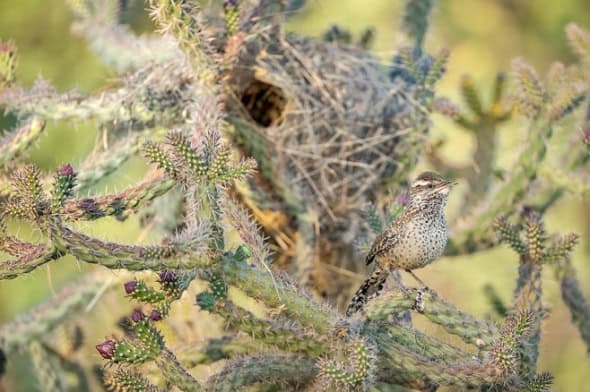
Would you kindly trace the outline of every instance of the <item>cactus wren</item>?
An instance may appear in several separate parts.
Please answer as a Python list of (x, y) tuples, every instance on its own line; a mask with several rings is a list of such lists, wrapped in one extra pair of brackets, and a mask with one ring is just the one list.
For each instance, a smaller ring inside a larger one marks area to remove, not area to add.
[(363, 283), (354, 295), (346, 311), (349, 316), (360, 310), (369, 299), (378, 295), (391, 271), (397, 269), (403, 269), (412, 275), (418, 282), (424, 286), (422, 282), (411, 270), (426, 266), (442, 255), (447, 242), (448, 231), (444, 213), (444, 209), (450, 188), (454, 183), (433, 172), (424, 172), (417, 177), (411, 185), (408, 203), (403, 213), (386, 228), (374, 241), (366, 259), (366, 265), (376, 262), (375, 270)]

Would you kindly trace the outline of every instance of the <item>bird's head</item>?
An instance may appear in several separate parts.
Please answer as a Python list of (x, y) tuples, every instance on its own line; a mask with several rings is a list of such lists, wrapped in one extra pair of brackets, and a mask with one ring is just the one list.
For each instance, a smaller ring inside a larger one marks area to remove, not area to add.
[(420, 205), (425, 203), (445, 202), (451, 187), (456, 184), (456, 182), (447, 180), (438, 174), (433, 172), (423, 172), (412, 182), (409, 193), (409, 201), (410, 205)]

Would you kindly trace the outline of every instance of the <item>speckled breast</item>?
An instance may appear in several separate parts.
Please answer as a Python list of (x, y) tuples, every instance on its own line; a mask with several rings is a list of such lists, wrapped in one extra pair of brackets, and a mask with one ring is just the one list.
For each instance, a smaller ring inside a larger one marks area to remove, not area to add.
[(421, 219), (415, 219), (405, 225), (399, 241), (396, 247), (394, 268), (409, 269), (413, 269), (422, 268), (441, 256), (444, 251), (447, 242), (448, 234), (448, 230), (443, 214), (436, 216), (426, 216)]

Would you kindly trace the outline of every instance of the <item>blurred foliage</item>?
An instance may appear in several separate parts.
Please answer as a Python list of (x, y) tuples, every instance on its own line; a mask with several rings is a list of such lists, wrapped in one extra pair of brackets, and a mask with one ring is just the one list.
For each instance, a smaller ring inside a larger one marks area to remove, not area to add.
[[(562, 33), (566, 24), (572, 22), (586, 28), (590, 26), (590, 11), (583, 0), (562, 1), (558, 6), (552, 1), (469, 1), (452, 0), (436, 3), (431, 14), (431, 27), (424, 44), (427, 49), (450, 48), (451, 54), (446, 73), (437, 90), (441, 94), (461, 103), (460, 82), (466, 73), (474, 80), (486, 108), (490, 105), (495, 78), (498, 71), (508, 71), (511, 59), (522, 56), (537, 69), (545, 70), (555, 58), (568, 63), (574, 58)], [(28, 0), (17, 2), (2, 0), (0, 6), (0, 40), (12, 39), (19, 53), (17, 78), (22, 86), (31, 87), (39, 75), (48, 80), (59, 92), (75, 89), (88, 93), (110, 84), (116, 73), (101, 61), (82, 36), (71, 32), (73, 16), (62, 1), (35, 2)], [(400, 42), (409, 42), (399, 33), (402, 22), (401, 5), (385, 1), (372, 1), (370, 7), (360, 1), (310, 1), (287, 22), (288, 29), (321, 38), (331, 24), (350, 30), (352, 37), (360, 37), (368, 27), (376, 28), (371, 47), (383, 63), (389, 62)], [(478, 315), (487, 314), (491, 308), (482, 290), (490, 283), (501, 294), (512, 289), (515, 265), (504, 260), (511, 258), (508, 249), (496, 249), (439, 261), (424, 271), (421, 276), (450, 302), (460, 303), (463, 309)], [(552, 369), (557, 389), (582, 391), (586, 384), (585, 366), (588, 358), (577, 331), (569, 322), (570, 316), (559, 301), (559, 289), (549, 271), (544, 273), (544, 285), (548, 294), (545, 299), (553, 312), (544, 322), (539, 369)], [(38, 303), (74, 277), (93, 268), (67, 257), (18, 280), (0, 282), (0, 320), (7, 320)], [(90, 122), (74, 123), (62, 121), (48, 124), (43, 136), (30, 151), (27, 159), (49, 172), (67, 162), (73, 162), (75, 167), (91, 152), (96, 142), (102, 143), (104, 134)], [(551, 232), (578, 232), (582, 239), (570, 262), (577, 267), (580, 282), (589, 282), (590, 231), (588, 199), (565, 195), (545, 217)], [(443, 159), (455, 165), (471, 167), (472, 150), (477, 150), (477, 142), (473, 135), (453, 125), (453, 120), (434, 114), (431, 134)], [(508, 128), (502, 123), (497, 125), (496, 155), (500, 165), (490, 176), (501, 177), (516, 159), (523, 143), (525, 127), (512, 122)], [(109, 219), (92, 223), (90, 229), (94, 236), (126, 243), (146, 243), (155, 238), (153, 234), (145, 236), (137, 218), (132, 217), (123, 223)], [(110, 193), (142, 178), (146, 167), (142, 159), (131, 159), (113, 176), (90, 187), (89, 193)], [(121, 21), (139, 33), (153, 29), (140, 1), (130, 1), (121, 13)], [(27, 364), (11, 363), (10, 373), (17, 379), (30, 381), (19, 383), (8, 380), (9, 390), (32, 390), (34, 386), (27, 374)], [(37, 240), (40, 234), (26, 227), (9, 224), (9, 229), (27, 240)], [(13, 114), (0, 117), (0, 128), (3, 132), (17, 124)], [(458, 197), (449, 205), (450, 216), (458, 216), (462, 201)], [(416, 323), (435, 336), (443, 336), (439, 327), (423, 323)], [(551, 153), (562, 153), (569, 147), (566, 140), (553, 144)], [(34, 346), (36, 355), (48, 355), (42, 347)], [(201, 331), (200, 338), (210, 337)]]

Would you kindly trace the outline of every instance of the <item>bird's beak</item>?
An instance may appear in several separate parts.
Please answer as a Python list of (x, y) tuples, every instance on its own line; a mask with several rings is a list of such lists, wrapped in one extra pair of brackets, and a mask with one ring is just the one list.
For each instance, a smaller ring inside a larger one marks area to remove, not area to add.
[(453, 186), (458, 184), (457, 181), (452, 180), (448, 180), (443, 182), (438, 185), (438, 188), (449, 188)]
[(449, 180), (451, 181), (445, 181), (440, 184), (437, 188), (438, 192), (445, 193), (445, 194), (449, 192), (450, 188), (455, 185), (457, 185), (457, 182), (453, 180)]

